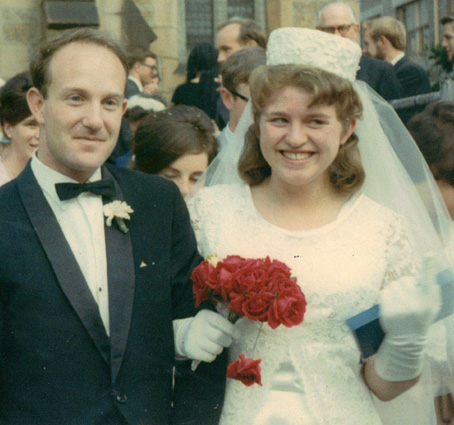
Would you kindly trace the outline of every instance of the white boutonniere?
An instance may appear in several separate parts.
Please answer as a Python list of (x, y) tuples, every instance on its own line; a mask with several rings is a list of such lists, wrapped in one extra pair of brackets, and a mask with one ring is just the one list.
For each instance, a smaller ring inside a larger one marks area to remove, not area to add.
[(132, 208), (124, 201), (116, 200), (103, 206), (103, 214), (107, 217), (106, 221), (106, 225), (110, 227), (114, 218), (119, 228), (122, 232), (126, 233), (130, 230), (126, 227), (125, 220), (130, 220), (130, 214), (134, 212)]

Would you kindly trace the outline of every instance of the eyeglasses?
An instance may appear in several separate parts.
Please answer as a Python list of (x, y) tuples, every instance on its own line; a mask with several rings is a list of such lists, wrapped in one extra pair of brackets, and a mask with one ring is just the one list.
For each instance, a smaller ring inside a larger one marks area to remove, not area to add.
[(155, 71), (157, 71), (157, 66), (153, 65), (150, 65), (146, 63), (142, 63), (140, 64), (151, 69)]
[(319, 27), (320, 30), (327, 33), (334, 34), (337, 30), (341, 36), (345, 36), (350, 29), (350, 28), (354, 26), (356, 24), (352, 23), (354, 24), (335, 26), (333, 26)]
[(250, 99), (247, 97), (233, 90), (229, 90), (232, 94), (238, 97), (244, 101), (247, 102), (249, 102)]

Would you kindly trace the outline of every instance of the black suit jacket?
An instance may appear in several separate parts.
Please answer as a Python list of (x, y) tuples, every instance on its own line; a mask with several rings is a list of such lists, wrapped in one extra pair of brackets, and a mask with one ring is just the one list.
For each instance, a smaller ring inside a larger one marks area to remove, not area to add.
[(176, 365), (176, 391), (171, 390), (175, 365), (172, 320), (196, 314), (189, 278), (192, 269), (200, 260), (185, 204), (174, 184), (158, 177), (114, 167), (103, 167), (103, 178), (113, 179), (117, 188), (117, 199), (124, 200), (135, 210), (127, 224), (129, 232), (124, 234), (115, 226), (105, 227), (110, 313), (110, 339), (106, 334), (98, 309), (75, 258), (52, 211), (28, 165), (20, 176), (0, 189), (0, 424), (42, 425), (141, 424), (216, 424), (220, 412), (224, 390), (225, 356), (211, 365), (203, 364), (192, 374), (187, 361)]
[[(402, 89), (401, 97), (403, 98), (428, 93), (430, 93), (431, 89), (429, 79), (424, 69), (404, 56), (394, 66), (394, 68)], [(417, 113), (422, 112), (425, 106), (414, 106), (416, 107), (396, 110), (401, 119), (405, 124)]]
[(127, 80), (126, 90), (125, 95), (126, 99), (128, 99), (134, 95), (142, 93), (137, 83), (128, 77)]
[(360, 68), (357, 74), (357, 79), (365, 82), (386, 100), (396, 99), (401, 97), (401, 90), (400, 85), (392, 65), (382, 60), (372, 58), (366, 55), (362, 55), (360, 59)]
[(423, 68), (404, 56), (394, 66), (394, 70), (401, 86), (401, 98), (422, 94), (429, 93), (431, 90), (429, 78)]

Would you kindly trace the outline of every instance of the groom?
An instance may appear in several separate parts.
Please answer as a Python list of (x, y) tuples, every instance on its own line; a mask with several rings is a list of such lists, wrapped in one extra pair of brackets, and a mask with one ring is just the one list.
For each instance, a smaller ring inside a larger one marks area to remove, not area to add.
[[(158, 177), (102, 165), (114, 148), (126, 103), (124, 99), (127, 71), (125, 56), (114, 43), (93, 29), (68, 34), (44, 47), (31, 65), (34, 86), (28, 94), (29, 105), (40, 126), (40, 143), (38, 152), (20, 176), (0, 191), (0, 424), (43, 425), (216, 424), (221, 408), (224, 388), (225, 360), (221, 355), (213, 364), (202, 363), (194, 373), (190, 369), (190, 361), (175, 362), (176, 355), (190, 357), (206, 330), (206, 320), (185, 319), (184, 333), (175, 349), (173, 327), (182, 319), (196, 315), (190, 282), (191, 271), (200, 261), (185, 205), (175, 185)], [(103, 203), (111, 220), (105, 221)], [(215, 345), (216, 354), (223, 348)], [(198, 326), (187, 326), (193, 320)]]

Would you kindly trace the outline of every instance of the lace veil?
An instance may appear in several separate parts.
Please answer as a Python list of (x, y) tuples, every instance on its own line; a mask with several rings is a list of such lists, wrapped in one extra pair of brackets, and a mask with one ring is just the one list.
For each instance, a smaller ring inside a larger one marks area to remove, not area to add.
[[(450, 263), (454, 261), (452, 223), (435, 181), (417, 146), (391, 106), (363, 82), (355, 80), (361, 53), (360, 46), (347, 39), (318, 31), (300, 28), (279, 28), (271, 33), (267, 49), (267, 65), (300, 64), (316, 66), (341, 76), (352, 82), (363, 104), (363, 116), (357, 124), (355, 131), (359, 138), (359, 148), (366, 179), (361, 191), (373, 200), (397, 212), (408, 223), (418, 255), (422, 258), (427, 255), (435, 257), (438, 263), (440, 275), (448, 276), (452, 275)], [(429, 425), (428, 416), (434, 425), (433, 397), (452, 391), (454, 358), (454, 344), (452, 340), (446, 342), (447, 334), (454, 338), (454, 327), (451, 315), (433, 326), (431, 351), (433, 371), (428, 364), (419, 385), (390, 402), (376, 402), (384, 424)], [(237, 171), (237, 164), (244, 142), (244, 135), (253, 121), (251, 106), (249, 102), (235, 131), (235, 139), (225, 147), (209, 167), (202, 184), (207, 185), (239, 183), (244, 184)], [(441, 316), (447, 316), (452, 312), (454, 300), (453, 291), (448, 278), (443, 291), (444, 296)], [(417, 405), (420, 410), (413, 418), (408, 414)]]

